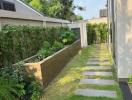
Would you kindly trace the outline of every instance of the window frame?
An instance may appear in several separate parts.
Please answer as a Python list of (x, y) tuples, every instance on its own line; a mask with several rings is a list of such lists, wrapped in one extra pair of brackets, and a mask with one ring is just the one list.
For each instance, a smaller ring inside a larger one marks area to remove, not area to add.
[[(15, 12), (16, 10), (15, 4), (11, 2), (3, 0), (0, 0), (1, 9), (0, 7), (0, 9), (4, 10), (11, 11)], [(6, 3), (8, 6), (8, 4), (12, 6), (14, 8), (11, 9), (4, 7), (4, 2), (6, 6)]]

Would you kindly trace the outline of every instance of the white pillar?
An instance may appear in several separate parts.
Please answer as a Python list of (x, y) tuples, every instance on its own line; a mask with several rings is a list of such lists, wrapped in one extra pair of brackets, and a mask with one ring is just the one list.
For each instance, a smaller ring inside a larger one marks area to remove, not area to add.
[(86, 23), (82, 21), (81, 23), (80, 21), (80, 30), (81, 42), (81, 46), (82, 48), (86, 48), (88, 46), (87, 37), (87, 32)]
[(83, 21), (78, 22), (72, 23), (68, 25), (70, 29), (71, 28), (79, 28), (80, 30), (80, 34), (81, 42), (81, 46), (82, 48), (86, 48), (88, 46), (87, 39), (87, 30), (86, 25), (87, 23)]

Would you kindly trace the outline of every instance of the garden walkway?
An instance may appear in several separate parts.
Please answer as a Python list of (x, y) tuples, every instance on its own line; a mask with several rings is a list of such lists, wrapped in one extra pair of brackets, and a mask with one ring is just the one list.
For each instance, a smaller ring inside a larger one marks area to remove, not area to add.
[(62, 71), (58, 76), (48, 87), (45, 91), (44, 95), (42, 98), (42, 100), (122, 100), (122, 95), (118, 84), (116, 80), (116, 75), (113, 65), (112, 67), (112, 62), (110, 54), (105, 44), (101, 44), (99, 45), (94, 45), (81, 51), (79, 53)]

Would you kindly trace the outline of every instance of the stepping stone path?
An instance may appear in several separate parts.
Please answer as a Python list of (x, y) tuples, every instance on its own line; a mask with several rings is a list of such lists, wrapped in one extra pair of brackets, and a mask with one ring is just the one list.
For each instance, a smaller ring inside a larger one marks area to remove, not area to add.
[(80, 84), (89, 84), (102, 85), (114, 85), (115, 83), (115, 81), (114, 80), (110, 80), (98, 79), (81, 79)]
[(82, 73), (84, 74), (82, 75), (85, 75), (94, 76), (92, 75), (96, 76), (112, 76), (113, 75), (112, 72), (93, 72), (87, 71)]
[(107, 66), (87, 66), (86, 65), (85, 70), (96, 70), (94, 69), (99, 70), (111, 70), (111, 67), (109, 66), (105, 67)]
[[(100, 51), (99, 53), (99, 48), (97, 48), (98, 54), (97, 54), (95, 50), (95, 53), (92, 52), (89, 59), (88, 58), (87, 66), (85, 66), (84, 71), (83, 73), (82, 71), (82, 75), (85, 77), (86, 76), (97, 76), (102, 77), (113, 76), (113, 73), (108, 71), (104, 71), (107, 70), (110, 70), (111, 72), (112, 67), (111, 69), (110, 62), (109, 55), (107, 54), (99, 54), (104, 50), (100, 50)], [(107, 89), (109, 90), (104, 89), (106, 90), (98, 89), (91, 88), (93, 89), (89, 88), (82, 88), (84, 89), (79, 88), (75, 91), (75, 95), (89, 97), (103, 97), (116, 98), (117, 96), (116, 89), (115, 91)], [(94, 79), (89, 78), (83, 79), (83, 77), (80, 81), (79, 85), (83, 86), (83, 85), (87, 86), (85, 85), (90, 85), (105, 86), (111, 86), (116, 84), (116, 81), (115, 80), (103, 79), (102, 78), (100, 79), (92, 78)], [(103, 58), (100, 61), (100, 59), (102, 56)], [(99, 71), (99, 70), (103, 70), (103, 71)], [(106, 66), (101, 66), (104, 65)], [(95, 71), (92, 71), (93, 70)]]
[[(88, 61), (87, 64), (90, 65), (96, 65), (100, 64), (99, 61)], [(101, 64), (106, 65), (110, 64), (110, 62), (108, 61), (104, 61), (102, 62), (101, 60)]]
[(115, 98), (116, 96), (116, 92), (114, 91), (101, 90), (91, 89), (78, 89), (75, 93), (76, 95), (87, 96), (92, 97), (90, 96), (95, 97), (102, 97), (100, 96), (104, 97), (108, 97)]

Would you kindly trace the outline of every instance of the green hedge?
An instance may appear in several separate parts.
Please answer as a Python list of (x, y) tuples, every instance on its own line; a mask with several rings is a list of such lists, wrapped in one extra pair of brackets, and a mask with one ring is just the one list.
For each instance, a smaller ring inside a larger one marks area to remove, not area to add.
[(87, 24), (87, 34), (88, 38), (87, 36), (88, 42), (88, 44), (101, 43), (103, 43), (107, 41), (108, 31), (108, 29), (107, 24), (103, 23), (99, 23), (101, 24)]
[[(49, 28), (25, 26), (4, 26), (1, 32), (0, 33), (0, 66), (8, 66), (19, 61), (29, 57), (36, 54), (41, 48), (43, 44), (44, 41), (48, 41), (50, 44), (54, 44), (54, 41), (57, 41), (62, 43), (66, 45), (71, 43), (76, 40), (75, 35), (76, 37), (75, 33), (70, 30), (69, 28), (65, 27)], [(70, 34), (72, 33), (72, 37)]]

